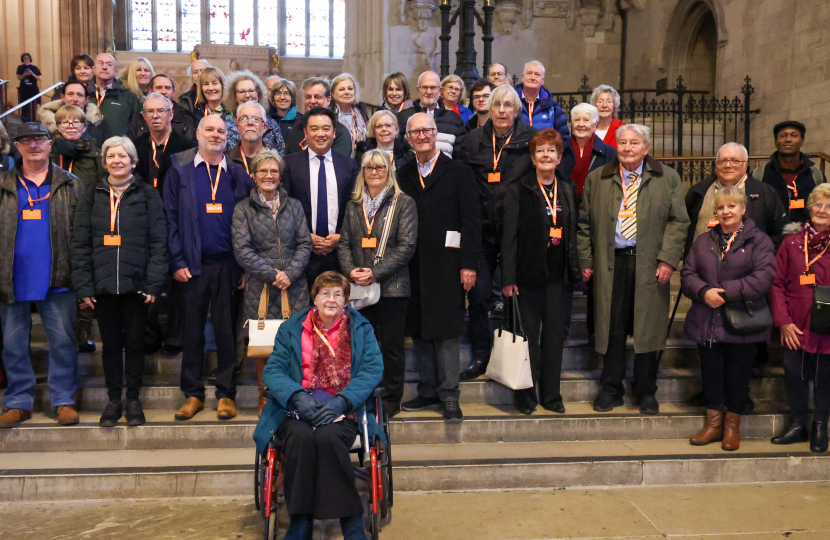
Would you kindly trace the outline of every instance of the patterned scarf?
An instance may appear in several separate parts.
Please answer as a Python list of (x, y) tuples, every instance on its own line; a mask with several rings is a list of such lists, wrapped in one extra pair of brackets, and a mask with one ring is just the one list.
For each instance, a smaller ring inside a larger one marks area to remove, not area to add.
[(736, 232), (732, 233), (726, 233), (721, 229), (720, 231), (719, 246), (722, 257), (725, 254), (728, 245), (730, 245), (728, 240), (733, 239), (733, 244), (736, 237), (743, 231), (744, 225), (742, 224), (740, 228)]
[(812, 259), (824, 250), (827, 249), (828, 244), (830, 244), (830, 227), (823, 232), (819, 232), (812, 226), (812, 222), (809, 220), (802, 225), (802, 233), (806, 232), (808, 236), (808, 256)]
[(383, 106), (384, 109), (397, 113), (404, 110), (414, 107), (414, 102), (410, 99), (406, 99), (402, 104), (396, 107), (396, 106), (391, 105), (388, 101), (384, 101)]
[(271, 217), (275, 220), (277, 219), (277, 215), (280, 207), (280, 201), (279, 192), (277, 191), (274, 199), (270, 201), (266, 200), (264, 195), (258, 188), (257, 190), (258, 194), (261, 202), (270, 209), (271, 213)]
[(367, 135), (367, 124), (365, 119), (357, 107), (353, 106), (351, 114), (351, 122), (347, 120), (347, 115), (340, 110), (338, 112), (338, 121), (345, 126), (350, 129), (355, 144), (365, 140)]
[[(351, 356), (350, 323), (348, 311), (345, 310), (334, 326), (336, 334), (328, 342), (334, 350), (334, 354), (318, 332), (312, 329), (313, 345), (311, 373), (309, 379), (310, 389), (321, 389), (333, 394), (341, 391), (349, 384), (351, 375)], [(311, 321), (314, 328), (318, 329), (328, 340), (328, 333), (324, 329), (318, 310), (314, 308), (311, 313), (312, 317)]]
[(383, 202), (391, 186), (392, 185), (387, 184), (378, 196), (373, 199), (371, 197), (368, 186), (365, 188), (363, 198), (363, 203), (367, 217), (371, 221)]

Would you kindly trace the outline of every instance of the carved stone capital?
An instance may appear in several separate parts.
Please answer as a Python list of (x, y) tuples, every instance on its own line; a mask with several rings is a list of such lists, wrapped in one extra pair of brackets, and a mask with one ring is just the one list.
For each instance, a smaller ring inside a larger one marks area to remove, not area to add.
[(426, 31), (428, 27), (436, 8), (436, 0), (411, 0), (405, 3), (409, 4), (412, 17), (416, 22), (419, 30), (422, 32)]
[(495, 11), (501, 32), (506, 35), (511, 35), (513, 27), (518, 20), (522, 10), (520, 6), (514, 3), (508, 2), (499, 2), (496, 7)]

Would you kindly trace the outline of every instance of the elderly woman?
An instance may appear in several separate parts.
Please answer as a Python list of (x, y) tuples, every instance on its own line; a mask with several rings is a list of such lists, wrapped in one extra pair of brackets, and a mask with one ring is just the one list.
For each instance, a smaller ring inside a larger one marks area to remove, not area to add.
[(332, 94), (331, 109), (338, 115), (336, 119), (349, 130), (352, 136), (352, 140), (355, 145), (365, 140), (367, 135), (367, 127), (368, 117), (365, 107), (359, 100), (359, 86), (354, 76), (348, 73), (344, 73), (334, 78), (332, 82)]
[(565, 145), (558, 170), (564, 178), (569, 179), (573, 182), (575, 190), (575, 198), (578, 207), (582, 199), (584, 184), (588, 173), (616, 159), (617, 155), (616, 147), (612, 147), (604, 143), (596, 133), (596, 128), (600, 118), (597, 108), (587, 103), (581, 103), (571, 109), (571, 141)]
[(283, 140), (287, 141), (291, 130), (297, 119), (296, 96), (296, 86), (292, 81), (285, 79), (279, 78), (277, 82), (273, 85), (269, 93), (270, 97), (270, 103), (268, 111), (268, 116), (279, 124)]
[[(233, 217), (232, 235), (235, 257), (246, 273), (247, 288), (244, 299), (244, 320), (257, 319), (259, 305), (263, 289), (267, 287), (269, 301), (267, 319), (282, 319), (284, 307), (291, 313), (303, 310), (310, 304), (304, 271), (311, 254), (311, 239), (302, 207), (298, 201), (288, 197), (280, 182), (286, 164), (274, 149), (262, 149), (254, 156), (251, 169), (255, 183), (250, 198), (239, 202), (236, 206)], [(267, 402), (262, 381), (262, 373), (268, 358), (256, 357), (255, 361), (259, 388), (259, 414)]]
[[(228, 95), (225, 103), (228, 110), (234, 113), (234, 119), (226, 119), (227, 133), (227, 151), (231, 150), (239, 144), (241, 137), (237, 121), (236, 114), (241, 104), (251, 101), (259, 103), (265, 111), (269, 105), (267, 91), (264, 84), (259, 77), (247, 70), (231, 73), (227, 83)], [(277, 121), (263, 114), (266, 124), (266, 128), (261, 140), (265, 147), (277, 150), (280, 154), (284, 153), (285, 145), (280, 127)]]
[(463, 380), (474, 379), (484, 374), (488, 363), (492, 346), (492, 333), (489, 326), (488, 312), (493, 294), (492, 278), (496, 268), (501, 239), (500, 224), (504, 199), (508, 186), (522, 178), (534, 168), (529, 149), (529, 143), (538, 130), (526, 125), (520, 115), (522, 103), (518, 94), (512, 86), (502, 85), (492, 91), (487, 106), (490, 111), (490, 117), (483, 127), (472, 131), (462, 139), (457, 159), (467, 164), (473, 169), (477, 183), (477, 193), (482, 206), (482, 252), (475, 285), (469, 294), (470, 336), (473, 364), (460, 375)]
[(682, 293), (692, 300), (693, 304), (686, 317), (685, 335), (698, 344), (706, 412), (704, 427), (689, 440), (692, 445), (703, 445), (722, 440), (722, 450), (733, 451), (740, 447), (740, 416), (745, 413), (756, 343), (768, 341), (771, 328), (748, 334), (731, 327), (725, 317), (725, 309), (745, 309), (750, 305), (759, 310), (766, 307), (766, 297), (775, 276), (775, 254), (772, 240), (756, 227), (751, 219), (746, 218), (746, 195), (737, 187), (726, 187), (717, 191), (714, 202), (718, 224), (695, 240), (681, 271)]
[(398, 72), (388, 75), (384, 80), (382, 86), (382, 103), (380, 107), (382, 109), (388, 110), (396, 114), (406, 109), (413, 107), (413, 103), (411, 98), (407, 79), (403, 73)]
[(103, 347), (102, 357), (108, 401), (99, 422), (102, 427), (114, 427), (122, 416), (122, 392), (124, 375), (126, 371), (126, 417), (128, 426), (144, 425), (145, 419), (139, 397), (144, 367), (144, 337), (148, 307), (162, 291), (168, 270), (167, 234), (163, 204), (157, 190), (131, 173), (138, 160), (134, 144), (126, 137), (111, 137), (102, 146), (103, 165), (109, 173), (87, 188), (79, 201), (75, 215), (72, 243), (72, 282), (77, 295), (84, 307), (95, 309)]
[(194, 121), (197, 125), (204, 116), (212, 115), (219, 116), (225, 120), (233, 120), (232, 112), (226, 108), (223, 104), (224, 95), (226, 86), (226, 79), (222, 71), (214, 67), (205, 67), (200, 74), (196, 86), (196, 102), (194, 105)]
[(563, 142), (560, 133), (551, 127), (537, 133), (530, 142), (529, 149), (534, 168), (508, 187), (504, 203), (504, 225), (501, 245), (503, 294), (508, 297), (516, 295), (519, 311), (528, 342), (534, 387), (515, 391), (515, 407), (523, 414), (532, 414), (539, 402), (547, 410), (559, 413), (565, 412), (560, 389), (560, 379), (567, 320), (571, 311), (563, 308), (574, 283), (581, 281), (576, 245), (576, 222), (578, 210), (574, 199), (573, 188), (557, 170), (563, 149)]
[[(382, 378), (383, 360), (369, 320), (347, 304), (350, 293), (349, 281), (341, 275), (330, 271), (320, 275), (313, 284), (311, 294), (314, 305), (294, 315), (280, 326), (273, 351), (264, 370), (263, 379), (273, 396), (264, 410), (254, 434), (258, 450), (262, 452), (274, 435), (284, 454), (284, 493), (291, 524), (284, 538), (297, 539), (311, 538), (313, 519), (340, 519), (344, 540), (366, 540), (363, 528), (363, 504), (356, 488), (349, 451), (359, 430), (358, 414)], [(369, 436), (382, 436), (372, 414), (368, 414)]]
[[(830, 257), (825, 258), (825, 252), (830, 242), (830, 184), (825, 183), (816, 187), (807, 199), (807, 209), (811, 218), (803, 224), (790, 224), (785, 229), (785, 237), (776, 257), (776, 273), (770, 293), (774, 324), (779, 327), (784, 351), (785, 384), (792, 418), (791, 424), (777, 436), (772, 438), (771, 443), (783, 445), (809, 441), (812, 452), (826, 452), (828, 448), (828, 419), (830, 408), (830, 328), (823, 329), (823, 334), (811, 330), (811, 313), (815, 286), (830, 286)], [(808, 407), (810, 378), (813, 382), (814, 413), (812, 429), (808, 431)]]
[(617, 118), (621, 100), (619, 93), (612, 87), (608, 85), (600, 85), (593, 90), (590, 99), (590, 104), (595, 106), (598, 110), (599, 114), (599, 121), (595, 130), (597, 136), (605, 143), (613, 148), (617, 148), (617, 142), (616, 135), (618, 128), (626, 124)]
[(141, 103), (149, 92), (151, 79), (156, 75), (150, 61), (142, 57), (136, 57), (121, 74), (120, 79), (123, 86), (133, 92), (138, 98)]
[(441, 98), (445, 108), (454, 112), (460, 116), (465, 123), (475, 114), (465, 106), (468, 103), (466, 95), (465, 85), (462, 79), (458, 75), (452, 74), (441, 80)]
[(106, 172), (92, 138), (86, 133), (87, 121), (85, 113), (79, 108), (72, 105), (64, 105), (54, 114), (57, 128), (50, 158), (57, 165), (79, 177), (86, 187), (98, 182)]
[[(383, 398), (386, 403), (384, 409), (392, 417), (399, 411), (404, 389), (405, 359), (405, 326), (410, 286), (408, 265), (415, 252), (418, 226), (417, 209), (413, 199), (401, 191), (397, 183), (395, 170), (387, 152), (375, 148), (363, 155), (352, 199), (347, 205), (338, 250), (338, 258), (341, 268), (351, 281), (362, 286), (380, 283), (380, 299), (376, 304), (362, 308), (361, 312), (371, 323), (380, 342), (384, 361)], [(388, 237), (382, 259), (378, 260), (377, 255), (383, 233), (388, 228)]]
[(399, 136), (399, 126), (396, 115), (390, 111), (382, 109), (376, 112), (369, 121), (366, 140), (358, 144), (355, 156), (355, 162), (361, 163), (365, 153), (373, 149), (384, 150), (389, 155), (393, 165), (398, 169), (404, 166), (414, 158), (414, 154), (408, 142)]

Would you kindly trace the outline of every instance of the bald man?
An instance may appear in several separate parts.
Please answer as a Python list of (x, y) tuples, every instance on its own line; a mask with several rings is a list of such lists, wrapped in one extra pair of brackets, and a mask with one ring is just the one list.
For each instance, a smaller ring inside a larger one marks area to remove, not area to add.
[(452, 111), (445, 109), (439, 100), (441, 87), (439, 75), (432, 71), (426, 71), (419, 76), (417, 88), (420, 98), (414, 101), (413, 106), (398, 113), (398, 117), (401, 133), (405, 133), (407, 121), (417, 113), (425, 113), (434, 119), (438, 131), (437, 134), (436, 147), (448, 157), (452, 158), (455, 148), (459, 146), (461, 138), (467, 132), (463, 121), (459, 115)]
[(95, 81), (95, 93), (93, 97), (113, 135), (122, 136), (126, 135), (133, 117), (141, 112), (141, 104), (137, 96), (129, 90), (121, 86), (116, 77), (117, 63), (114, 57), (107, 53), (101, 53), (95, 59), (93, 70)]

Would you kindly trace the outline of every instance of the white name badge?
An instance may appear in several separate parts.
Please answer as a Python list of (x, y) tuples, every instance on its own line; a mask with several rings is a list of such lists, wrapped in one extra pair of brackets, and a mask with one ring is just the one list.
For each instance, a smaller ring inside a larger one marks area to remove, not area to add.
[(461, 233), (457, 231), (447, 231), (446, 238), (445, 247), (456, 248), (461, 248)]

